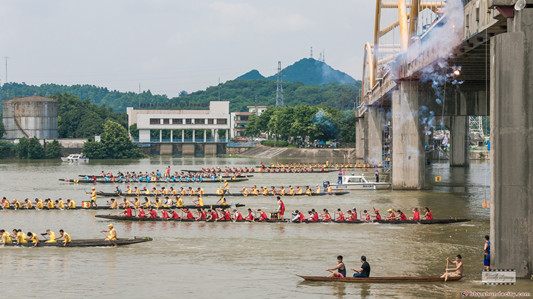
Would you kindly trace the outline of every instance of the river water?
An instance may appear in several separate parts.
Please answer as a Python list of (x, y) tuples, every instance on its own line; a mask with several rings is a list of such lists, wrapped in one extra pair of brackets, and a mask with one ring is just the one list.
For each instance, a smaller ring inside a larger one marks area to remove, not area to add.
[[(428, 189), (420, 191), (354, 191), (344, 196), (301, 198), (284, 198), (288, 210), (328, 209), (331, 213), (340, 207), (344, 210), (355, 207), (359, 210), (377, 208), (385, 215), (388, 208), (400, 209), (410, 216), (412, 207), (431, 207), (435, 218), (455, 217), (472, 219), (471, 222), (443, 225), (321, 224), (205, 223), (113, 222), (120, 237), (147, 236), (154, 238), (152, 242), (116, 248), (1, 248), (1, 266), (4, 282), (0, 298), (20, 297), (22, 289), (27, 297), (78, 297), (181, 298), (264, 298), (269, 297), (290, 298), (382, 298), (387, 297), (460, 298), (463, 291), (498, 291), (533, 292), (533, 282), (521, 279), (516, 286), (485, 286), (481, 284), (483, 236), (489, 233), (489, 209), (482, 209), (482, 201), (489, 198), (489, 164), (473, 164), (468, 168), (450, 168), (445, 164), (433, 164), (427, 171)], [(78, 174), (97, 173), (103, 171), (151, 171), (171, 166), (172, 170), (197, 168), (216, 165), (258, 165), (259, 160), (238, 158), (174, 158), (157, 157), (138, 161), (92, 161), (88, 164), (72, 165), (55, 161), (0, 161), (0, 196), (22, 200), (26, 198), (73, 198), (79, 206), (82, 200), (88, 200), (90, 185), (59, 183), (59, 178), (75, 178)], [(307, 283), (295, 275), (327, 275), (326, 267), (334, 267), (338, 254), (343, 255), (348, 268), (360, 268), (360, 255), (366, 255), (372, 268), (372, 276), (422, 276), (442, 274), (446, 265), (445, 258), (461, 254), (465, 264), (465, 279), (455, 283), (384, 284)], [(99, 231), (105, 229), (109, 221), (93, 217), (108, 211), (59, 211), (0, 211), (0, 227), (10, 231), (14, 228), (40, 233), (49, 228), (56, 232), (62, 228), (74, 238), (104, 238)], [(231, 185), (234, 192), (245, 186), (316, 185), (326, 180), (336, 181), (336, 173), (315, 174), (257, 174), (247, 182)], [(243, 203), (254, 209), (275, 210), (277, 201), (272, 197), (248, 198), (228, 197), (229, 203)], [(97, 190), (112, 191), (113, 185), (97, 185)], [(215, 184), (203, 184), (205, 192), (214, 191)], [(442, 176), (442, 183), (433, 183), (437, 174)], [(214, 203), (218, 198), (206, 198), (206, 204)], [(98, 198), (99, 204), (105, 204), (106, 199)]]

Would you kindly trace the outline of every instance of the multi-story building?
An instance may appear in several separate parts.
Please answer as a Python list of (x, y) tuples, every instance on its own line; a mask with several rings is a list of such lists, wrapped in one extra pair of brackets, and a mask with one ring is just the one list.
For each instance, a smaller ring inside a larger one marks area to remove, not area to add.
[(231, 121), (231, 138), (235, 138), (244, 136), (244, 132), (249, 121), (250, 116), (255, 113), (259, 116), (269, 107), (267, 106), (247, 106), (249, 112), (232, 112), (230, 117)]

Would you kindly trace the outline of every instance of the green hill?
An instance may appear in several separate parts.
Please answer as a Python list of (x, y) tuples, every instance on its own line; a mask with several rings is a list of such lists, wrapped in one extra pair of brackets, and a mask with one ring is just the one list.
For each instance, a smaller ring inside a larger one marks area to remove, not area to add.
[(265, 77), (258, 71), (254, 69), (245, 74), (242, 75), (236, 78), (236, 80), (252, 80), (261, 79), (265, 79)]

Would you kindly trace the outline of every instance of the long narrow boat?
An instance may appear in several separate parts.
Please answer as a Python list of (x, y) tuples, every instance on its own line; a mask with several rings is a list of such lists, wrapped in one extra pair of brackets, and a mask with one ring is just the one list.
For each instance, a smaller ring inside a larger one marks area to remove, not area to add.
[[(307, 281), (335, 282), (363, 283), (408, 283), (431, 282), (444, 282), (446, 278), (441, 278), (440, 276), (420, 277), (378, 277), (358, 278), (348, 277), (338, 278), (322, 276), (312, 276), (296, 275)], [(458, 281), (463, 277), (449, 277), (445, 282)]]
[[(78, 177), (87, 178), (85, 177), (92, 178), (94, 177), (99, 178), (104, 178), (106, 177), (111, 178), (111, 177), (100, 175), (93, 175), (83, 174), (79, 174)], [(236, 175), (237, 178), (240, 178), (253, 177), (253, 174), (243, 174), (239, 175)], [(224, 179), (230, 179), (234, 176), (230, 175), (225, 175), (221, 177)], [(193, 172), (197, 173), (198, 172), (203, 172), (201, 171), (183, 171), (186, 172)], [(117, 177), (118, 179), (118, 176)]]
[(102, 180), (98, 180), (74, 179), (59, 179), (59, 181), (70, 183), (96, 183), (109, 184), (128, 183), (128, 184), (135, 183), (148, 184), (152, 184), (169, 183), (167, 184), (176, 183), (176, 184), (183, 183), (191, 184), (194, 183), (223, 183), (226, 181), (230, 183), (235, 182), (240, 182), (247, 181), (247, 178), (237, 178), (235, 179), (220, 180), (218, 179), (214, 180), (210, 179), (206, 179), (199, 181), (182, 181), (169, 179), (169, 180), (144, 181), (124, 181)]
[[(234, 205), (227, 204), (229, 205), (204, 205), (203, 207), (199, 207), (195, 205), (185, 205), (182, 207), (178, 207), (174, 206), (170, 207), (162, 207), (159, 209), (192, 209), (211, 208), (211, 206), (214, 208), (223, 208), (240, 207), (244, 207), (244, 204), (238, 203)], [(109, 206), (100, 206), (96, 207), (78, 207), (74, 209), (64, 209), (63, 211), (87, 210), (123, 210), (123, 208), (114, 209)], [(50, 209), (46, 207), (42, 209), (37, 209), (33, 207), (29, 209), (23, 208), (19, 209), (15, 209), (12, 207), (9, 208), (1, 209), (0, 210), (11, 210), (15, 211), (34, 210), (60, 210), (62, 209), (54, 208)]]
[[(411, 220), (403, 221), (388, 221), (384, 220), (375, 222), (372, 223), (389, 224), (443, 224), (456, 223), (470, 221), (469, 219), (436, 219), (432, 220), (428, 220), (416, 221)], [(184, 222), (188, 220), (185, 219), (171, 219), (153, 218), (149, 218), (129, 217), (117, 215), (95, 215), (95, 217), (100, 218), (116, 220), (133, 221), (180, 221)], [(259, 222), (257, 218), (254, 222), (265, 223), (289, 223), (300, 224), (305, 223), (309, 224), (318, 223), (334, 223), (357, 224), (361, 224), (368, 223), (370, 222), (356, 221), (332, 221), (328, 222), (316, 221), (290, 222), (290, 219), (272, 219), (265, 221), (260, 221)], [(231, 221), (225, 221), (221, 220), (216, 222), (233, 222)], [(237, 221), (240, 222), (251, 222), (249, 221)]]
[[(325, 173), (336, 172), (339, 170), (333, 169), (312, 169), (302, 170), (298, 168), (297, 167), (295, 172), (292, 168), (286, 168), (291, 170), (289, 171), (284, 171), (279, 168), (265, 168), (267, 169), (256, 170), (252, 173), (257, 174), (264, 174), (268, 173), (277, 174), (304, 174), (321, 173)], [(181, 170), (184, 172), (189, 172), (193, 173), (194, 172), (198, 173), (199, 172), (203, 172), (203, 170)], [(223, 171), (219, 172), (217, 173), (226, 173)], [(229, 172), (231, 174), (236, 172)]]
[[(335, 196), (348, 194), (350, 192), (344, 191), (335, 191), (331, 193), (324, 193), (308, 195), (306, 194), (299, 194), (289, 195), (287, 194), (283, 195), (279, 194), (271, 195), (273, 194), (264, 195), (260, 194), (256, 195), (252, 194), (245, 195), (241, 193), (233, 193), (225, 194), (226, 197), (257, 197), (280, 196), (288, 197), (297, 196), (308, 196), (312, 197), (319, 196)], [(133, 193), (130, 194), (126, 193), (118, 194), (114, 192), (102, 192), (100, 190), (97, 194), (104, 197), (137, 197), (137, 195)], [(210, 193), (206, 193), (201, 196), (204, 197), (220, 197), (222, 194)], [(152, 193), (148, 194), (141, 193), (138, 197), (154, 197), (157, 195)], [(168, 194), (170, 195), (160, 194), (156, 196), (163, 197), (167, 197), (165, 196), (174, 197), (175, 195)], [(189, 196), (193, 197), (198, 195), (185, 195), (179, 194), (180, 196), (185, 197)]]
[[(152, 241), (152, 238), (148, 237), (144, 237), (140, 238), (135, 237), (133, 238), (128, 238), (126, 239), (120, 238), (112, 242), (101, 239), (73, 239), (67, 246), (63, 246), (63, 242), (60, 240), (54, 243), (48, 243), (44, 240), (40, 240), (37, 247), (63, 247), (61, 248), (70, 247), (107, 247), (116, 245), (121, 246), (134, 244)], [(23, 243), (19, 246), (26, 247), (32, 247), (35, 245), (32, 243)], [(18, 245), (15, 243), (10, 243), (2, 245), (7, 247), (9, 246), (13, 247)]]

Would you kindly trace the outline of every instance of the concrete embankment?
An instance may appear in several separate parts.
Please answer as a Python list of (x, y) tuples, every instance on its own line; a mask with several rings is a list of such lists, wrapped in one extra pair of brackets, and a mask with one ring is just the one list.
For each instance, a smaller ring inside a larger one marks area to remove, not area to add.
[(279, 158), (308, 159), (324, 159), (347, 160), (355, 160), (355, 149), (351, 148), (343, 149), (337, 149), (295, 148), (278, 148), (262, 146), (258, 146), (239, 153), (239, 156), (254, 157), (264, 158), (268, 159)]

